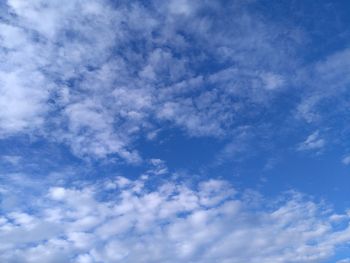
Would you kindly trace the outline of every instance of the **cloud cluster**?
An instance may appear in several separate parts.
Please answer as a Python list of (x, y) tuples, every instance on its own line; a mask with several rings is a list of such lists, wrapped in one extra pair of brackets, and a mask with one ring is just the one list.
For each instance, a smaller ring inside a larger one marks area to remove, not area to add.
[[(26, 2), (14, 0), (9, 0), (0, 8), (4, 18), (0, 23), (0, 55), (2, 63), (0, 70), (0, 105), (2, 110), (0, 114), (0, 137), (22, 133), (39, 134), (45, 138), (67, 144), (76, 155), (101, 158), (114, 154), (131, 163), (139, 162), (141, 158), (132, 145), (140, 137), (154, 138), (159, 129), (178, 127), (191, 136), (228, 136), (240, 123), (240, 116), (258, 116), (261, 110), (286, 84), (285, 70), (293, 65), (287, 62), (288, 52), (276, 54), (275, 49), (285, 49), (283, 37), (273, 37), (283, 31), (250, 14), (243, 3), (227, 4), (193, 1), (153, 1), (149, 5), (136, 1), (129, 3), (122, 1), (118, 4), (105, 0), (49, 2), (40, 0)], [(230, 26), (222, 25), (229, 22)], [(232, 13), (236, 14), (232, 20)]]
[(212, 179), (192, 184), (179, 183), (175, 180), (163, 182), (144, 175), (140, 179), (132, 180), (122, 177), (99, 180), (94, 183), (77, 183), (70, 186), (58, 185), (51, 185), (45, 194), (36, 197), (36, 201), (24, 209), (19, 208), (10, 210), (0, 216), (0, 261), (5, 262), (75, 262), (79, 263), (104, 262), (232, 262), (322, 262), (332, 256), (337, 246), (348, 242), (350, 238), (350, 229), (346, 226), (350, 216), (334, 214), (324, 205), (313, 202), (296, 192), (291, 192), (279, 197), (274, 201), (268, 200), (253, 192), (239, 192), (225, 181)]
[[(7, 0), (0, 4), (0, 140), (23, 134), (41, 138), (46, 146), (53, 143), (67, 146), (78, 157), (97, 159), (119, 159), (133, 164), (143, 162), (152, 167), (137, 179), (132, 180), (125, 177), (85, 178), (76, 174), (84, 174), (83, 167), (78, 171), (65, 171), (65, 176), (50, 172), (41, 155), (60, 166), (67, 160), (53, 160), (58, 155), (49, 149), (33, 158), (16, 151), (0, 156), (0, 164), (13, 173), (2, 171), (0, 175), (0, 261), (12, 263), (46, 262), (51, 263), (150, 262), (251, 263), (290, 262), (301, 263), (322, 262), (332, 257), (338, 247), (350, 241), (349, 214), (336, 214), (324, 204), (315, 202), (297, 192), (284, 193), (274, 200), (265, 199), (259, 193), (237, 190), (225, 180), (209, 179), (194, 183), (171, 176), (165, 162), (160, 159), (144, 160), (137, 143), (143, 140), (154, 140), (161, 132), (180, 131), (187, 136), (224, 138), (223, 146), (213, 163), (220, 164), (245, 152), (259, 152), (260, 140), (269, 140), (270, 144), (281, 141), (279, 136), (288, 136), (290, 123), (301, 119), (312, 126), (313, 133), (306, 135), (301, 143), (290, 148), (295, 150), (320, 152), (333, 142), (321, 124), (324, 118), (333, 121), (342, 135), (347, 134), (341, 116), (347, 116), (347, 102), (350, 71), (350, 50), (345, 49), (311, 64), (298, 57), (298, 49), (303, 39), (291, 26), (274, 23), (258, 14), (253, 1), (155, 0), (151, 1), (69, 0), (52, 1), (38, 0)], [(39, 173), (31, 176), (29, 166), (35, 166)], [(343, 164), (350, 164), (350, 156), (344, 153)], [(329, 105), (337, 109), (330, 112)], [(331, 119), (333, 113), (341, 115)], [(263, 134), (258, 139), (253, 136)]]

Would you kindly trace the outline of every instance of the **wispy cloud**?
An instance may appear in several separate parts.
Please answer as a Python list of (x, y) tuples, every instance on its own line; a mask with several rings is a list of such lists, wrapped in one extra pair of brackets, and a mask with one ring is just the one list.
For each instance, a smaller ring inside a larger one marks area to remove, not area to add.
[(346, 165), (349, 165), (350, 163), (350, 156), (346, 156), (342, 159), (342, 163)]
[(304, 142), (303, 142), (299, 145), (298, 150), (321, 150), (325, 145), (325, 141), (324, 139), (320, 137), (319, 131), (315, 131), (315, 132), (309, 135)]
[[(344, 49), (330, 54), (324, 58), (322, 58), (315, 63), (308, 66), (308, 68), (301, 71), (303, 77), (300, 79), (306, 87), (303, 97), (298, 107), (299, 115), (309, 122), (319, 122), (322, 115), (324, 119), (328, 119), (330, 113), (340, 111), (344, 105), (343, 97), (346, 93), (346, 88), (350, 82), (349, 75), (350, 67), (349, 63), (350, 51), (349, 49)], [(330, 101), (336, 102), (333, 106), (332, 111), (327, 111), (329, 107), (325, 105)]]

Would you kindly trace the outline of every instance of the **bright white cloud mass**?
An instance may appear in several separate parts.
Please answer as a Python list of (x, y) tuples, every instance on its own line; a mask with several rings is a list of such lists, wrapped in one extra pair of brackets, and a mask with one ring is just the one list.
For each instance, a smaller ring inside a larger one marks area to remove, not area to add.
[(135, 0), (131, 1), (97, 0), (5, 0), (0, 3), (0, 262), (9, 263), (43, 262), (48, 263), (178, 262), (221, 263), (250, 262), (285, 263), (349, 262), (350, 221), (348, 196), (350, 152), (348, 120), (350, 72), (349, 29), (350, 17), (346, 12), (350, 7), (347, 1), (283, 1)]
[(264, 200), (257, 192), (238, 192), (226, 181), (210, 179), (191, 186), (171, 180), (156, 183), (146, 175), (136, 180), (130, 180), (124, 177), (111, 178), (90, 184), (68, 187), (56, 186), (51, 188), (24, 211), (17, 209), (0, 217), (0, 255), (1, 262), (186, 262), (320, 262), (334, 253), (335, 246), (350, 240), (350, 229), (347, 225), (350, 219), (348, 214), (341, 215), (335, 214), (324, 205), (313, 202), (299, 193), (293, 192), (286, 193), (273, 201)]

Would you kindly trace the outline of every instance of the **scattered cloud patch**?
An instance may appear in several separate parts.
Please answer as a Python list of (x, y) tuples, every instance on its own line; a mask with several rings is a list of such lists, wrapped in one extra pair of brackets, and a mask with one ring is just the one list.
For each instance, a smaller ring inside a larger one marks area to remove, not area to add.
[[(336, 224), (331, 213), (322, 205), (311, 201), (297, 193), (291, 193), (280, 197), (278, 202), (265, 200), (261, 196), (257, 198), (248, 198), (249, 193), (242, 195), (238, 192), (226, 181), (210, 179), (191, 186), (173, 181), (155, 183), (148, 176), (135, 180), (119, 177), (112, 180), (68, 187), (62, 186), (51, 186), (46, 194), (38, 197), (37, 202), (32, 204), (30, 210), (24, 211), (17, 209), (0, 215), (0, 259), (5, 262), (35, 262), (39, 259), (46, 262), (178, 262), (214, 262), (322, 262), (332, 256), (337, 246), (350, 240), (350, 231), (347, 227), (335, 230)], [(343, 215), (343, 220), (349, 221), (349, 216)]]
[(278, 89), (282, 87), (284, 83), (284, 80), (282, 76), (271, 73), (264, 73), (263, 75), (262, 73), (262, 78), (265, 84), (265, 89), (269, 90), (273, 90)]
[(1, 160), (5, 162), (6, 163), (13, 165), (14, 165), (14, 166), (19, 164), (22, 158), (21, 156), (15, 155), (3, 155), (5, 156), (1, 156)]
[(346, 156), (342, 159), (342, 163), (346, 165), (349, 165), (350, 163), (350, 156)]
[(308, 136), (306, 140), (299, 145), (298, 150), (302, 151), (309, 150), (321, 150), (325, 145), (325, 140), (319, 136), (319, 131), (315, 131), (315, 132)]

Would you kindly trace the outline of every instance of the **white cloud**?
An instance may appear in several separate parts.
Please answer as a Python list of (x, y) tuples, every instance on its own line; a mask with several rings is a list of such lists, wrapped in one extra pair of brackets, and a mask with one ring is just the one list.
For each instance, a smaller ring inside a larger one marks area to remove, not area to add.
[[(341, 113), (348, 108), (344, 99), (350, 80), (349, 76), (350, 70), (350, 65), (349, 61), (350, 55), (350, 49), (346, 48), (345, 49), (332, 53), (323, 59), (321, 59), (315, 63), (310, 65), (305, 69), (300, 70), (298, 83), (303, 86), (301, 101), (298, 106), (298, 117), (300, 117), (311, 123), (318, 123), (321, 121), (327, 121), (330, 116), (329, 114), (334, 112)], [(329, 105), (326, 104), (330, 101), (332, 101), (332, 111), (329, 111)]]
[(168, 168), (163, 160), (159, 159), (150, 159), (149, 161), (150, 163), (153, 167), (149, 170), (146, 173), (150, 175), (163, 175), (168, 173)]
[(191, 2), (192, 3), (195, 1), (181, 0), (176, 0), (178, 1), (172, 0), (169, 5), (170, 13), (178, 15), (187, 15), (191, 14), (193, 10), (193, 6), (191, 6)]
[(342, 159), (342, 163), (346, 165), (350, 164), (350, 156), (346, 156)]
[[(133, 180), (117, 177), (113, 188), (110, 180), (72, 187), (52, 186), (47, 195), (37, 196), (28, 213), (17, 209), (3, 214), (0, 221), (0, 260), (4, 262), (37, 262), (38, 260), (46, 262), (147, 262), (260, 262), (322, 262), (332, 256), (337, 246), (350, 241), (350, 229), (340, 227), (327, 207), (310, 201), (299, 193), (290, 193), (277, 199), (278, 201), (269, 201), (253, 193), (241, 195), (225, 181), (213, 179), (200, 182), (192, 187), (175, 181), (156, 183), (148, 178)], [(348, 215), (344, 214), (341, 221), (349, 221)], [(260, 205), (256, 208), (256, 197)], [(255, 198), (248, 198), (252, 194)]]
[(1, 159), (6, 163), (13, 165), (18, 165), (22, 159), (22, 157), (17, 155), (3, 155), (5, 156), (1, 156)]
[(319, 131), (315, 131), (315, 132), (308, 136), (306, 140), (299, 145), (298, 150), (319, 150), (323, 148), (325, 144), (325, 140), (319, 136)]
[[(40, 72), (33, 72), (23, 69), (25, 70), (15, 70), (11, 72), (0, 72), (0, 106), (1, 110), (0, 115), (0, 136), (4, 136), (35, 127), (40, 126), (43, 122), (48, 106), (46, 103), (49, 95), (50, 83), (46, 82), (43, 76)], [(42, 85), (46, 88), (41, 89)]]
[[(150, 9), (137, 3), (114, 6), (103, 0), (46, 2), (42, 0), (26, 2), (15, 0), (7, 0), (6, 18), (0, 23), (0, 56), (3, 63), (0, 68), (0, 136), (9, 136), (19, 133), (33, 133), (54, 141), (63, 142), (71, 147), (72, 151), (78, 156), (104, 158), (111, 155), (116, 155), (129, 162), (139, 162), (140, 158), (133, 145), (135, 141), (146, 134), (154, 138), (160, 127), (178, 127), (191, 136), (228, 136), (235, 125), (235, 118), (258, 110), (250, 105), (264, 105), (274, 96), (274, 92), (288, 81), (279, 73), (282, 64), (289, 60), (275, 54), (276, 46), (283, 49), (283, 44), (273, 40), (268, 35), (276, 35), (276, 28), (271, 28), (248, 13), (241, 4), (225, 5), (187, 1), (153, 2)], [(212, 7), (233, 25), (223, 29), (220, 21), (196, 11)], [(224, 62), (229, 68), (204, 71), (199, 69), (208, 62), (220, 64)], [(270, 57), (262, 72), (261, 57)], [(231, 13), (226, 13), (228, 9), (237, 13), (233, 21)], [(240, 28), (243, 36), (233, 28)]]
[(284, 84), (284, 80), (282, 76), (271, 73), (263, 73), (261, 77), (265, 84), (265, 88), (268, 90), (274, 90), (279, 88)]

